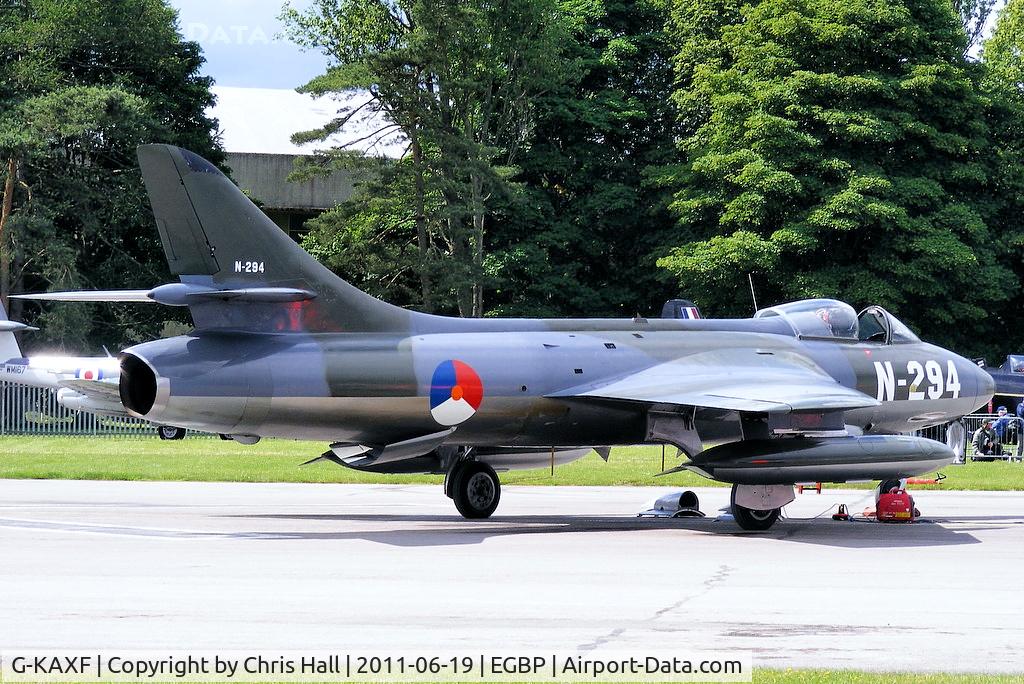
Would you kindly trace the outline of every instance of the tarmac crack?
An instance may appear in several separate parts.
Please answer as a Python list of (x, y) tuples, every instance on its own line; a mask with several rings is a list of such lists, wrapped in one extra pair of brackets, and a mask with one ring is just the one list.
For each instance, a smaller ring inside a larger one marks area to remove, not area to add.
[[(721, 565), (715, 573), (703, 581), (700, 590), (675, 602), (668, 606), (659, 609), (654, 612), (647, 622), (656, 620), (679, 609), (688, 603), (709, 593), (718, 585), (726, 581), (734, 569), (727, 565)], [(580, 652), (591, 652), (610, 643), (625, 633), (627, 627), (618, 627), (588, 643), (581, 644), (576, 648)]]

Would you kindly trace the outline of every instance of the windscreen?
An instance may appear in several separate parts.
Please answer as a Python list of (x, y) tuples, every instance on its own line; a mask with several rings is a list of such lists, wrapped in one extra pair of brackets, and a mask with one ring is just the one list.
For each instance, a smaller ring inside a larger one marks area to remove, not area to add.
[(864, 341), (882, 343), (886, 344), (915, 343), (920, 342), (919, 338), (904, 324), (881, 307), (872, 306), (863, 310), (859, 316), (859, 340)]
[(894, 343), (911, 343), (920, 342), (920, 340), (914, 332), (907, 326), (890, 314), (889, 313), (890, 322), (892, 327), (891, 340)]

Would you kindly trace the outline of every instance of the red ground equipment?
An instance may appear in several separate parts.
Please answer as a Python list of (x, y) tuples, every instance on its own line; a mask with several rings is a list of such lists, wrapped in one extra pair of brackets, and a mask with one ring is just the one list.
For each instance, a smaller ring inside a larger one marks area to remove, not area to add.
[(900, 523), (910, 523), (916, 518), (913, 498), (903, 489), (894, 487), (887, 492), (880, 495), (876, 507), (876, 517), (879, 522)]

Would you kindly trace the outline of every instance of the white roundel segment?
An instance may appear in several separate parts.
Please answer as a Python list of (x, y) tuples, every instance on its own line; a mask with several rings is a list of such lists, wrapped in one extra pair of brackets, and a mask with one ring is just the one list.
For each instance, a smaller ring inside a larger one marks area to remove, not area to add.
[(464, 399), (458, 399), (450, 398), (430, 410), (435, 421), (444, 426), (454, 426), (463, 423), (475, 414), (476, 410)]

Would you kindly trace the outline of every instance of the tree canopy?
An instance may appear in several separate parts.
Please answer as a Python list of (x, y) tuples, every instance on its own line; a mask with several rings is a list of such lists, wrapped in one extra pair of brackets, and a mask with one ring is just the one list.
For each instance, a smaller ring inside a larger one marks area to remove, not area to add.
[[(430, 310), (452, 298), (460, 315), (483, 316), (484, 265), (489, 224), (515, 193), (509, 182), (521, 151), (530, 140), (534, 124), (534, 99), (558, 86), (566, 74), (562, 51), (565, 24), (554, 0), (505, 0), (496, 3), (453, 0), (320, 0), (304, 13), (287, 6), (283, 15), (293, 39), (307, 47), (320, 50), (330, 59), (329, 71), (301, 89), (314, 94), (357, 93), (366, 99), (321, 129), (296, 136), (300, 140), (324, 140), (351, 122), (363, 110), (384, 115), (387, 121), (373, 136), (399, 131), (408, 142), (410, 159), (392, 172), (395, 190), (404, 191), (401, 199), (384, 210), (377, 196), (360, 195), (368, 200), (358, 217), (346, 210), (342, 216), (353, 221), (345, 226), (334, 221), (335, 213), (316, 223), (309, 246), (316, 252), (324, 242), (348, 246), (360, 243), (358, 226), (375, 225), (378, 233), (387, 231), (395, 218), (414, 228), (419, 258), (416, 268), (424, 307)], [(351, 159), (337, 149), (322, 160), (327, 163)], [(349, 234), (340, 240), (334, 238), (340, 231)], [(394, 209), (404, 205), (406, 217)], [(444, 268), (434, 267), (439, 256)]]
[[(160, 0), (23, 0), (0, 10), (0, 155), (3, 165), (5, 213), (1, 243), (7, 255), (0, 278), (4, 299), (10, 290), (27, 291), (72, 287), (115, 288), (147, 287), (170, 279), (135, 158), (136, 145), (164, 141), (192, 149), (218, 163), (224, 159), (206, 110), (212, 103), (211, 80), (199, 74), (203, 60), (198, 45), (181, 40), (175, 12)], [(50, 305), (25, 309), (23, 318), (40, 326), (42, 341), (79, 350), (103, 342), (115, 347), (156, 336), (168, 312), (156, 308), (94, 307)], [(21, 303), (11, 300), (12, 315), (22, 317)]]
[(938, 341), (967, 348), (982, 346), (1000, 329), (990, 311), (1001, 309), (1020, 287), (1007, 265), (999, 231), (989, 224), (991, 131), (988, 124), (989, 103), (980, 90), (977, 68), (964, 57), (967, 38), (950, 5), (932, 0), (766, 0), (724, 13), (718, 0), (684, 0), (677, 9), (675, 26), (713, 28), (711, 39), (695, 50), (692, 30), (681, 32), (685, 59), (680, 59), (680, 90), (675, 97), (692, 132), (682, 141), (683, 162), (667, 169), (661, 181), (676, 191), (671, 206), (688, 241), (660, 261), (712, 312), (737, 316), (751, 311), (747, 275), (751, 274), (764, 302), (826, 296), (886, 306)]
[[(762, 306), (805, 297), (836, 297), (857, 305), (881, 303), (929, 339), (973, 355), (1019, 351), (1024, 270), (1024, 0), (1008, 0), (989, 39), (981, 40), (990, 0), (316, 0), (301, 11), (286, 5), (283, 14), (290, 38), (328, 57), (328, 69), (300, 90), (344, 100), (336, 116), (318, 130), (297, 132), (296, 141), (321, 143), (322, 151), (300, 160), (293, 175), (298, 181), (344, 168), (358, 176), (356, 195), (310, 222), (303, 246), (354, 284), (400, 305), (458, 315), (619, 316), (655, 312), (669, 296), (693, 298), (709, 315), (750, 315), (750, 281)], [(171, 142), (222, 163), (199, 46), (181, 39), (174, 11), (162, 0), (7, 0), (0, 13), (0, 293), (66, 287), (145, 287), (169, 278), (135, 161), (134, 147), (141, 142)], [(116, 346), (153, 336), (170, 313), (156, 308), (52, 306), (18, 311), (12, 313), (41, 326), (49, 342), (83, 350), (103, 342)], [(406, 147), (402, 159), (388, 160), (332, 145), (332, 135), (358, 125), (371, 143), (396, 140)]]

